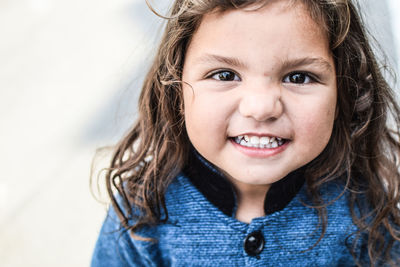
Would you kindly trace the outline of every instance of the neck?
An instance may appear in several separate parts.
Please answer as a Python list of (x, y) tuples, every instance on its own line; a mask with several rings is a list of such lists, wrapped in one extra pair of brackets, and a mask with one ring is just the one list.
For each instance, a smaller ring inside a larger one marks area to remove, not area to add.
[[(305, 180), (304, 173), (305, 166), (293, 172), (280, 180), (270, 185), (264, 185), (264, 187), (259, 185), (254, 186), (248, 185), (248, 187), (240, 186), (227, 175), (218, 170), (215, 166), (202, 157), (192, 148), (188, 161), (183, 170), (193, 184), (207, 199), (227, 216), (233, 216), (242, 221), (251, 221), (253, 218), (271, 214), (284, 209), (295, 196), (303, 185)], [(251, 210), (251, 213), (246, 212)], [(262, 204), (264, 206), (262, 211)]]
[(271, 185), (251, 185), (242, 183), (238, 181), (232, 181), (237, 192), (237, 208), (235, 216), (237, 220), (247, 223), (250, 223), (252, 219), (259, 217), (265, 216), (265, 212), (264, 205), (266, 195)]

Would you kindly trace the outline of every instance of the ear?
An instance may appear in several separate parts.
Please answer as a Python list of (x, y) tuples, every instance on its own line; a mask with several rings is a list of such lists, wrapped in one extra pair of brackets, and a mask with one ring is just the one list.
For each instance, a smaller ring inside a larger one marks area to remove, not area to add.
[(184, 118), (184, 105), (183, 98), (182, 96), (181, 101), (179, 106), (179, 110), (180, 116), (181, 114)]
[(186, 83), (182, 81), (181, 81), (179, 85), (180, 102), (179, 105), (179, 113), (183, 118), (185, 113), (184, 111), (185, 109), (184, 110), (184, 105), (183, 88), (183, 83)]

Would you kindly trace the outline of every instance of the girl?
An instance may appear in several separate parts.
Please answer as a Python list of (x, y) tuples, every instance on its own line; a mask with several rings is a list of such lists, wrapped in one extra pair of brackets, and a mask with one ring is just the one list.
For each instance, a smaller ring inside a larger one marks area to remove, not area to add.
[(400, 199), (399, 174), (400, 146), (399, 139), (400, 111), (373, 55), (356, 9), (350, 0), (176, 0), (156, 57), (144, 83), (139, 104), (140, 114), (137, 123), (117, 147), (107, 177), (107, 186), (112, 205), (102, 229), (93, 255), (92, 266), (342, 266), (399, 265), (400, 216), (398, 205)]

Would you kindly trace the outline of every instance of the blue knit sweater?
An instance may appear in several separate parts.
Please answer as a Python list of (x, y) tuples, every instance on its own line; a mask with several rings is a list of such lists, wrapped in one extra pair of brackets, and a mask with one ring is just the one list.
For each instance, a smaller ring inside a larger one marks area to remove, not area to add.
[[(193, 185), (188, 177), (181, 173), (168, 188), (166, 195), (166, 204), (169, 216), (168, 222), (154, 227), (146, 227), (139, 231), (138, 235), (155, 238), (159, 241), (154, 243), (132, 239), (127, 231), (120, 231), (120, 221), (112, 208), (110, 210), (102, 228), (97, 242), (92, 260), (92, 266), (213, 266), (355, 266), (354, 261), (346, 246), (346, 239), (356, 228), (352, 221), (347, 203), (346, 193), (340, 198), (328, 207), (328, 224), (326, 232), (323, 238), (316, 246), (312, 248), (320, 236), (320, 230), (316, 230), (319, 220), (315, 209), (307, 207), (302, 203), (308, 202), (305, 186), (303, 186), (286, 207), (281, 210), (265, 216), (253, 219), (249, 225), (237, 220), (232, 216), (228, 216), (215, 206)], [(336, 185), (332, 184), (324, 188), (324, 195), (326, 200), (333, 199), (339, 195), (342, 189)], [(351, 238), (347, 242), (351, 244)]]

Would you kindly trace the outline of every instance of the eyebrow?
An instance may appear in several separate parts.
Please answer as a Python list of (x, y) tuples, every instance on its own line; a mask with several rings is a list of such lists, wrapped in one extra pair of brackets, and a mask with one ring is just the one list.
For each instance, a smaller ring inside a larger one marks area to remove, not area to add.
[(211, 63), (215, 62), (227, 64), (232, 66), (237, 67), (246, 68), (246, 64), (238, 59), (237, 58), (221, 56), (212, 54), (205, 54), (204, 56), (200, 57), (197, 61), (200, 63)]
[(323, 58), (319, 57), (315, 58), (309, 57), (304, 57), (306, 58), (302, 58), (290, 60), (283, 60), (282, 65), (282, 69), (292, 68), (296, 68), (309, 65), (316, 65), (320, 67), (329, 71), (333, 71), (333, 66), (326, 60)]
[[(309, 65), (316, 65), (321, 68), (331, 71), (333, 70), (333, 66), (328, 61), (321, 57), (306, 57), (302, 58), (286, 60), (281, 60), (281, 69), (283, 70), (289, 68), (296, 68)], [(211, 63), (215, 62), (227, 64), (231, 66), (245, 68), (247, 67), (246, 63), (245, 63), (237, 58), (232, 57), (228, 57), (212, 54), (206, 54), (197, 60), (198, 63)]]

